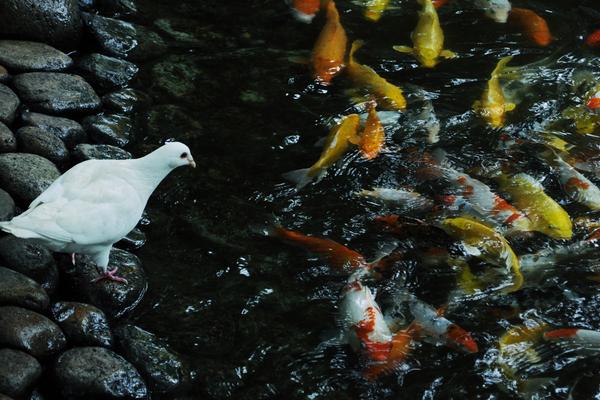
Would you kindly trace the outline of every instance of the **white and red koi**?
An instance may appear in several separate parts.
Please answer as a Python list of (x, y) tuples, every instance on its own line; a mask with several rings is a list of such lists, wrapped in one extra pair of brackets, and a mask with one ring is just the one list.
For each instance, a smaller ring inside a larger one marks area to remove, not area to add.
[(301, 22), (307, 23), (311, 23), (314, 18), (319, 11), (321, 4), (321, 0), (288, 0), (288, 3), (291, 3), (292, 13), (295, 19)]
[(558, 178), (561, 185), (568, 196), (573, 200), (593, 210), (600, 210), (600, 190), (597, 186), (560, 157), (559, 155), (553, 153), (553, 156), (548, 157), (556, 168), (558, 173)]

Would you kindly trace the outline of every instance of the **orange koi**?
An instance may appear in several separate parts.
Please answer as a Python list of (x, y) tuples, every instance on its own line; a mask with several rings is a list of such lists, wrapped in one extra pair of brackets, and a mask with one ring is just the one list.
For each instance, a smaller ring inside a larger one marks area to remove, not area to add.
[(344, 61), (347, 44), (347, 37), (344, 29), (340, 22), (339, 14), (336, 8), (334, 1), (330, 1), (327, 5), (327, 20), (315, 44), (311, 61), (314, 79), (319, 82), (326, 85), (330, 83), (334, 76), (341, 72), (344, 67)]
[(589, 35), (587, 37), (585, 41), (586, 44), (591, 47), (600, 47), (600, 28)]
[(375, 103), (371, 102), (368, 107), (368, 115), (362, 135), (360, 139), (360, 149), (363, 156), (367, 159), (371, 159), (376, 158), (382, 149), (385, 141), (385, 135), (384, 130), (375, 108)]
[(321, 4), (321, 0), (293, 0), (292, 3), (294, 17), (301, 22), (310, 23), (315, 16), (318, 12)]
[(389, 352), (383, 362), (371, 365), (363, 372), (363, 376), (367, 379), (372, 381), (387, 373), (392, 371), (406, 359), (411, 350), (411, 345), (415, 337), (418, 333), (418, 327), (411, 325), (407, 329), (401, 330), (394, 334), (391, 343), (391, 347)]
[(543, 18), (531, 10), (523, 8), (512, 8), (511, 12), (509, 16), (509, 20), (519, 25), (527, 37), (539, 46), (546, 46), (551, 43), (552, 37), (549, 28), (544, 18)]
[(435, 8), (438, 9), (449, 2), (449, 0), (432, 0), (432, 2)]

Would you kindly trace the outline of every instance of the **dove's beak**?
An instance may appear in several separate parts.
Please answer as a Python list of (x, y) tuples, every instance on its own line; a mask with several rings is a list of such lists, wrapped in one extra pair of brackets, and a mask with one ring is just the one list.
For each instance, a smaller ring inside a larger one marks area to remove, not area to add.
[(192, 159), (188, 159), (189, 163), (190, 166), (194, 168), (196, 168), (196, 164), (194, 160)]

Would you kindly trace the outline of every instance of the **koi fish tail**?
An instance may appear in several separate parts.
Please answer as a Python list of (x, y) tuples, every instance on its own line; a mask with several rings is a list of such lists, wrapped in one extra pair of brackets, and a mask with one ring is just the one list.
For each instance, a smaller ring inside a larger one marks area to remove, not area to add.
[(321, 180), (325, 176), (326, 172), (325, 170), (321, 171), (320, 173), (315, 176), (311, 176), (310, 172), (310, 168), (305, 168), (303, 169), (293, 170), (282, 175), (284, 178), (295, 184), (297, 189), (300, 189), (309, 184), (315, 177), (317, 182)]
[(508, 67), (507, 64), (512, 60), (513, 56), (512, 56), (507, 56), (500, 59), (494, 70), (492, 72), (491, 77), (493, 78), (512, 79), (516, 79), (521, 75), (518, 73), (519, 67)]
[(364, 41), (360, 40), (354, 40), (352, 43), (351, 48), (349, 52), (349, 59), (348, 63), (350, 64), (354, 63), (354, 53), (358, 50), (364, 45)]

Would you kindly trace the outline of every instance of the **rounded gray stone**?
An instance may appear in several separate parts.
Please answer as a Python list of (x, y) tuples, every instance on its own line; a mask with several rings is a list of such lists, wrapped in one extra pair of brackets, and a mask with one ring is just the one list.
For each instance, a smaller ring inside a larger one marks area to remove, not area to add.
[(0, 122), (0, 153), (10, 152), (14, 152), (17, 148), (17, 142), (15, 137), (11, 130), (7, 127), (4, 123)]
[(26, 206), (46, 189), (60, 176), (60, 172), (52, 162), (38, 155), (23, 153), (5, 153), (0, 155), (0, 187), (7, 191), (11, 196)]
[(18, 238), (11, 235), (0, 238), (0, 264), (27, 276), (41, 285), (48, 293), (52, 294), (57, 289), (59, 276), (57, 265), (51, 252), (46, 248), (41, 245), (29, 240)]
[(63, 141), (51, 133), (39, 127), (26, 126), (19, 129), (16, 133), (17, 140), (19, 144), (21, 151), (28, 153), (39, 155), (49, 160), (62, 169), (68, 165), (69, 159), (69, 153)]
[(77, 122), (68, 118), (52, 116), (33, 112), (23, 112), (20, 117), (26, 125), (33, 126), (43, 129), (51, 133), (63, 141), (68, 148), (72, 148), (77, 144), (85, 142), (87, 140), (87, 136), (82, 126)]
[(0, 84), (0, 122), (7, 124), (11, 124), (14, 119), (16, 111), (20, 104), (20, 100), (17, 96), (10, 88), (3, 84)]
[(120, 356), (110, 350), (100, 347), (80, 347), (71, 349), (63, 353), (57, 360), (54, 367), (54, 373), (62, 398), (69, 400), (76, 399), (145, 399), (149, 395), (145, 384), (136, 368)]
[(121, 59), (110, 57), (103, 55), (95, 53), (83, 56), (77, 63), (77, 67), (82, 71), (82, 75), (86, 77), (91, 82), (105, 89), (110, 89), (127, 85), (136, 75), (139, 69), (135, 64)]
[(66, 345), (66, 339), (63, 333), (56, 324), (44, 316), (33, 311), (18, 307), (10, 306), (2, 306), (0, 309), (0, 344), (5, 346), (22, 350), (32, 355), (37, 358), (51, 356), (61, 351)]
[(79, 144), (74, 149), (72, 154), (74, 159), (78, 162), (80, 162), (92, 159), (114, 159), (118, 160), (131, 159), (132, 155), (127, 151), (115, 146), (103, 144)]
[(58, 50), (46, 44), (42, 43), (25, 41), (5, 40), (0, 40), (0, 61), (4, 66), (13, 71), (62, 71), (72, 66), (73, 61), (69, 56)]
[(4, 190), (0, 189), (0, 221), (7, 221), (11, 219), (15, 215), (16, 207), (14, 201), (10, 195)]
[(21, 351), (9, 349), (0, 349), (0, 392), (18, 398), (24, 397), (35, 384), (40, 377), (42, 372), (42, 368), (40, 364), (35, 358), (28, 354)]
[(14, 77), (13, 84), (21, 99), (30, 106), (33, 110), (38, 111), (52, 113), (66, 113), (70, 112), (87, 113), (95, 111), (100, 107), (101, 103), (100, 99), (92, 87), (80, 76), (71, 74), (48, 72), (32, 72), (18, 75)]
[(4, 83), (6, 82), (10, 79), (10, 75), (4, 66), (0, 65), (0, 82)]
[(39, 311), (47, 309), (49, 302), (49, 298), (45, 290), (36, 282), (30, 278), (18, 272), (4, 267), (0, 267), (0, 305), (12, 305), (19, 306)]
[(145, 92), (130, 88), (126, 88), (104, 95), (102, 98), (102, 102), (105, 108), (117, 113), (125, 114), (129, 114), (149, 105), (150, 103), (150, 98)]
[(103, 311), (92, 305), (83, 303), (71, 302), (57, 302), (52, 307), (52, 315), (71, 343), (78, 345), (89, 346), (98, 346), (111, 347), (113, 338), (108, 321)]
[(9, 36), (24, 39), (44, 42), (62, 49), (72, 50), (76, 48), (80, 39), (82, 22), (77, 0), (1, 0), (0, 5), (0, 34), (5, 37)]
[(112, 114), (101, 114), (87, 117), (81, 122), (88, 135), (94, 142), (101, 144), (107, 144), (120, 147), (124, 147), (130, 142), (133, 135), (133, 121), (131, 117), (126, 115)]

